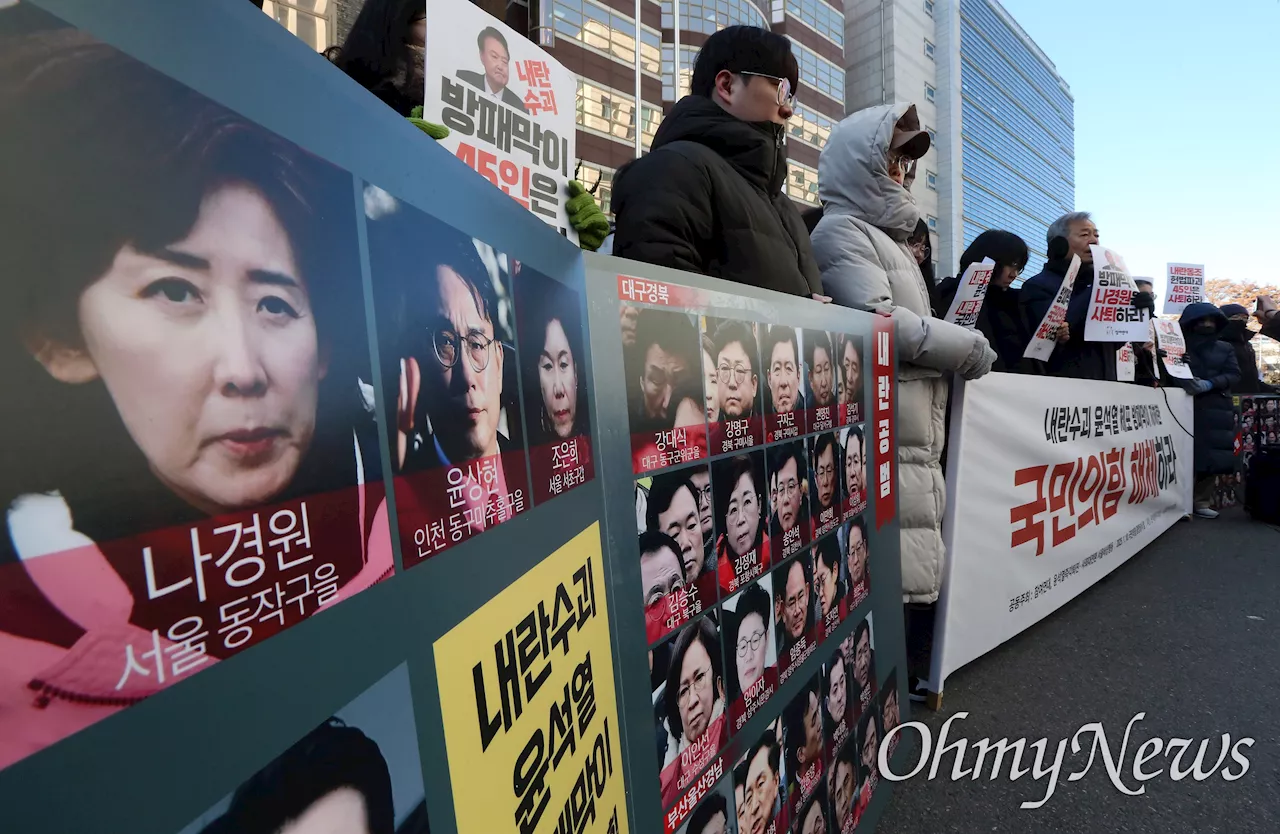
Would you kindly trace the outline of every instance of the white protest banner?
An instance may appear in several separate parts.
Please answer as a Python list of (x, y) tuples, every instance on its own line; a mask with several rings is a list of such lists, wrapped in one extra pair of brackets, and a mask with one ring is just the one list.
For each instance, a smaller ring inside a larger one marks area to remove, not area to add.
[(1167, 263), (1168, 285), (1163, 313), (1167, 315), (1181, 315), (1187, 304), (1204, 301), (1204, 290), (1205, 272), (1203, 264)]
[(452, 133), (440, 143), (522, 205), (577, 243), (577, 236), (566, 213), (567, 187), (576, 166), (576, 109), (577, 81), (575, 75), (531, 41), (467, 0), (434, 0), (426, 4), (427, 18), (424, 119), (447, 126)]
[(1090, 246), (1093, 257), (1094, 279), (1084, 337), (1086, 341), (1104, 342), (1145, 341), (1148, 333), (1148, 311), (1132, 307), (1132, 299), (1137, 289), (1122, 256), (1110, 249), (1095, 244)]
[(962, 276), (952, 303), (945, 317), (946, 321), (954, 323), (971, 330), (976, 328), (978, 319), (995, 267), (994, 260), (985, 257), (980, 263), (969, 264)]
[(1164, 352), (1163, 362), (1166, 369), (1171, 376), (1184, 379), (1193, 379), (1193, 374), (1186, 362), (1186, 342), (1180, 326), (1177, 322), (1166, 319), (1153, 319), (1151, 323), (1152, 339), (1160, 350)]
[(1065, 320), (1074, 282), (1081, 267), (1081, 261), (1077, 255), (1073, 255), (1067, 271), (1051, 305), (1037, 328), (1024, 353), (1024, 357), (1044, 361), (1048, 360), (1057, 344), (1056, 333)]
[(940, 693), (949, 674), (1017, 635), (1087, 589), (1140, 550), (1191, 510), (1193, 476), (1192, 399), (1183, 391), (1095, 381), (994, 373), (956, 388), (950, 427), (946, 514), (943, 532), (948, 554), (935, 626), (931, 688)]
[(1131, 382), (1135, 380), (1136, 374), (1136, 365), (1134, 353), (1131, 343), (1125, 343), (1121, 348), (1117, 350), (1117, 380), (1121, 382)]

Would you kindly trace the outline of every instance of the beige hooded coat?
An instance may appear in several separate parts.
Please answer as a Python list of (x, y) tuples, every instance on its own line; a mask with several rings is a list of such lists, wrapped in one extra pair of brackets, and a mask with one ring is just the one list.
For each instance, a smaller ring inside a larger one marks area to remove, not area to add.
[(899, 364), (897, 426), (901, 539), (902, 589), (904, 602), (935, 602), (940, 591), (944, 552), (940, 529), (945, 505), (945, 489), (940, 461), (945, 439), (945, 415), (949, 384), (945, 372), (954, 371), (968, 377), (986, 373), (994, 356), (983, 335), (932, 317), (925, 281), (906, 243), (921, 215), (909, 191), (892, 180), (888, 171), (888, 150), (895, 125), (910, 105), (896, 104), (870, 108), (850, 115), (834, 129), (820, 157), (818, 179), (824, 215), (812, 234), (812, 245), (822, 275), (824, 290), (836, 304), (891, 314), (896, 323), (896, 341)]

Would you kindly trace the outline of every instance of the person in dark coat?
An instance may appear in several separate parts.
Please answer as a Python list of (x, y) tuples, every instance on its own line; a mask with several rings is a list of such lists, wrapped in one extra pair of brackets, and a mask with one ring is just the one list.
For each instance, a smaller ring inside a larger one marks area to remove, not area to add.
[[(1044, 365), (1047, 373), (1052, 376), (1111, 381), (1117, 381), (1116, 352), (1125, 342), (1086, 342), (1084, 336), (1094, 279), (1093, 257), (1089, 245), (1099, 243), (1098, 231), (1087, 212), (1072, 212), (1056, 220), (1047, 230), (1048, 258), (1042, 272), (1025, 282), (1019, 295), (1024, 317), (1030, 329), (1036, 328), (1050, 308), (1069, 266), (1072, 253), (1080, 257), (1081, 267), (1074, 282), (1065, 321), (1059, 333), (1057, 347)], [(1151, 294), (1137, 293), (1134, 297), (1134, 306), (1155, 305)]]
[(621, 168), (613, 181), (612, 202), (616, 217), (613, 255), (826, 301), (801, 213), (781, 190), (787, 175), (786, 124), (792, 113), (798, 78), (798, 64), (787, 38), (757, 27), (731, 26), (712, 35), (699, 52), (692, 75), (691, 94), (680, 100), (659, 127), (649, 154)]
[(963, 253), (959, 265), (959, 275), (944, 279), (938, 286), (941, 315), (948, 313), (959, 288), (964, 272), (971, 265), (989, 257), (996, 265), (977, 322), (977, 328), (986, 338), (998, 355), (992, 371), (1033, 373), (1033, 362), (1022, 357), (1030, 338), (1030, 330), (1023, 317), (1020, 302), (1020, 290), (1011, 286), (1026, 266), (1029, 255), (1027, 244), (1016, 233), (1000, 230), (989, 230), (980, 234)]
[(1238, 304), (1226, 304), (1219, 309), (1227, 318), (1227, 324), (1220, 338), (1233, 347), (1240, 373), (1240, 379), (1232, 388), (1232, 393), (1241, 394), (1274, 393), (1275, 389), (1260, 380), (1255, 351), (1250, 343), (1256, 334), (1248, 329), (1247, 324), (1251, 315), (1245, 306)]
[(1219, 514), (1211, 508), (1215, 475), (1234, 472), (1236, 464), (1235, 440), (1236, 436), (1235, 411), (1230, 392), (1241, 376), (1233, 346), (1219, 339), (1227, 324), (1227, 317), (1215, 306), (1207, 302), (1197, 302), (1186, 306), (1179, 321), (1187, 343), (1186, 358), (1194, 377), (1185, 387), (1194, 397), (1194, 469), (1195, 473), (1194, 504), (1195, 515), (1202, 518), (1216, 518)]

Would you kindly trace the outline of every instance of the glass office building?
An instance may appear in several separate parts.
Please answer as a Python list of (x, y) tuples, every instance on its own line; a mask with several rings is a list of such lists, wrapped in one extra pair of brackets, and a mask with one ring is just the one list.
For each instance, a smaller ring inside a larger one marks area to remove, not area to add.
[(1052, 63), (998, 4), (987, 0), (959, 0), (961, 149), (963, 198), (958, 249), (962, 251), (983, 229), (998, 228), (1015, 232), (1025, 239), (1032, 253), (1024, 276), (1039, 272), (1045, 257), (1045, 231), (1051, 222), (1075, 207), (1073, 96)]

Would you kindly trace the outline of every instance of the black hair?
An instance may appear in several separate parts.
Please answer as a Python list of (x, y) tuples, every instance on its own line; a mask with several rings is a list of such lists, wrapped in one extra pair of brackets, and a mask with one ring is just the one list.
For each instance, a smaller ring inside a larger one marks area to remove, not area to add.
[(844, 378), (844, 356), (847, 346), (852, 345), (856, 356), (858, 357), (859, 377), (852, 402), (861, 403), (863, 396), (862, 378), (864, 374), (864, 364), (863, 341), (861, 337), (850, 334), (841, 334), (838, 346), (837, 362), (838, 370), (841, 375), (842, 387), (850, 385), (851, 381)]
[(733, 767), (732, 775), (735, 789), (740, 788), (745, 788), (749, 763), (749, 759), (744, 759)]
[(815, 352), (817, 348), (822, 348), (827, 354), (829, 361), (834, 363), (836, 360), (830, 336), (826, 331), (814, 330), (805, 330), (805, 358), (811, 373), (815, 363)]
[(726, 653), (729, 668), (728, 685), (730, 702), (736, 701), (742, 695), (737, 678), (737, 643), (740, 637), (741, 624), (748, 614), (755, 614), (760, 617), (765, 633), (764, 639), (769, 639), (770, 616), (769, 611), (771, 604), (770, 596), (758, 582), (754, 582), (738, 595), (736, 607), (731, 613), (726, 608), (727, 619), (725, 625), (727, 634)]
[(1016, 234), (1002, 230), (987, 230), (978, 235), (962, 253), (959, 268), (961, 274), (972, 264), (981, 262), (985, 258), (989, 258), (998, 266), (1010, 266), (1020, 270), (1026, 266), (1029, 256), (1029, 252), (1026, 242)]
[(769, 326), (765, 341), (761, 359), (767, 371), (771, 366), (773, 352), (777, 345), (787, 342), (791, 344), (797, 364), (802, 358), (799, 349), (795, 328), (789, 326), (776, 324)]
[(690, 88), (691, 94), (710, 98), (714, 89), (716, 76), (723, 70), (733, 73), (750, 72), (787, 79), (794, 93), (799, 88), (799, 68), (789, 40), (785, 37), (763, 28), (744, 25), (736, 25), (727, 27), (711, 35), (703, 45), (695, 61)]
[[(863, 543), (869, 547), (867, 528), (866, 522), (864, 516), (860, 515), (850, 521), (847, 530), (845, 542), (846, 556), (852, 536), (852, 531), (857, 528), (860, 531)], [(859, 580), (860, 578), (849, 575), (849, 582), (852, 588)], [(869, 571), (869, 552), (868, 557), (864, 563), (864, 573)]]
[[(849, 427), (844, 444), (841, 449), (840, 473), (842, 480), (845, 476), (845, 472), (852, 442), (856, 438), (863, 456), (863, 465), (865, 468), (866, 462), (866, 448), (863, 428), (860, 424), (856, 424)], [(848, 490), (847, 482), (844, 487)]]
[(875, 731), (877, 754), (882, 735), (877, 711), (874, 707), (875, 702), (872, 701), (873, 706), (865, 711), (858, 720), (855, 737), (858, 757), (861, 761), (862, 751), (869, 732)]
[(754, 546), (758, 546), (763, 539), (763, 532), (765, 528), (767, 508), (762, 455), (738, 455), (733, 457), (715, 461), (713, 465), (713, 482), (714, 516), (723, 528), (734, 488), (743, 475), (749, 475), (756, 495), (761, 520)]
[(808, 710), (810, 698), (816, 698), (818, 713), (821, 718), (823, 701), (819, 675), (814, 675), (785, 707), (783, 713), (783, 723), (787, 765), (792, 778), (797, 778), (801, 772), (798, 756), (800, 750), (806, 743), (806, 726), (805, 715)]
[(777, 473), (790, 459), (795, 461), (797, 472), (797, 478), (802, 479), (806, 477), (806, 470), (805, 457), (802, 444), (798, 441), (791, 441), (770, 449), (770, 473)]
[(931, 310), (935, 317), (942, 317), (946, 311), (941, 309), (941, 301), (937, 288), (937, 279), (934, 273), (932, 254), (932, 239), (928, 224), (924, 218), (920, 218), (908, 239), (908, 243), (923, 239), (925, 257), (923, 262), (918, 264), (925, 282)]
[[(688, 489), (696, 507), (697, 503), (697, 491), (690, 480), (688, 471), (682, 470), (673, 472), (661, 472), (653, 476), (646, 506), (646, 524), (648, 529), (655, 531), (660, 529), (658, 517), (669, 509), (677, 493), (682, 489)], [(681, 552), (677, 547), (677, 555)]]
[(423, 0), (365, 0), (355, 21), (340, 47), (331, 47), (323, 53), (338, 68), (402, 115), (407, 116), (413, 107), (423, 104), (421, 98), (415, 102), (409, 75), (421, 76), (425, 68), (414, 65), (418, 60), (409, 44), (412, 23), (426, 12)]
[(657, 345), (666, 352), (678, 355), (686, 359), (691, 368), (696, 366), (696, 357), (690, 353), (700, 346), (697, 332), (686, 314), (672, 311), (661, 311), (643, 307), (638, 312), (636, 323), (636, 342), (637, 355), (642, 361), (645, 354), (651, 346)]
[(362, 732), (336, 719), (331, 719), (309, 733), (239, 787), (234, 793), (228, 810), (218, 821), (216, 830), (230, 834), (272, 834), (303, 815), (316, 802), (338, 789), (351, 788), (360, 793), (364, 802), (367, 827), (371, 834), (393, 834), (395, 827), (391, 777), (385, 760), (377, 745)]
[(520, 302), (516, 307), (526, 402), (526, 409), (530, 422), (531, 442), (540, 444), (558, 441), (542, 398), (539, 370), (547, 329), (554, 320), (559, 322), (565, 334), (573, 360), (576, 382), (576, 411), (573, 429), (573, 435), (584, 435), (590, 432), (589, 405), (579, 296), (571, 288), (531, 270), (526, 264), (520, 271)]
[(814, 549), (818, 559), (830, 569), (838, 574), (841, 559), (838, 544), (834, 537), (828, 536), (821, 540)]
[(685, 830), (689, 834), (702, 834), (717, 814), (724, 816), (726, 823), (729, 822), (728, 802), (722, 793), (716, 792), (706, 796), (703, 800), (695, 809)]
[(681, 568), (681, 576), (683, 580), (683, 568), (681, 558), (681, 548), (674, 538), (663, 532), (651, 530), (639, 533), (638, 540), (639, 549), (642, 559), (645, 555), (659, 552), (664, 549), (669, 549), (674, 555), (678, 564)]
[[(789, 577), (792, 569), (798, 564), (801, 568), (804, 587), (808, 592), (808, 601), (804, 615), (804, 625), (807, 630), (814, 621), (815, 601), (816, 594), (813, 593), (813, 576), (810, 553), (803, 552), (788, 565), (773, 575), (781, 578), (780, 586), (776, 578), (774, 591), (776, 606), (785, 606)], [(781, 655), (784, 649), (795, 643), (789, 635), (785, 622), (779, 617), (776, 624), (778, 650)]]
[(723, 684), (723, 669), (718, 630), (709, 616), (705, 616), (681, 630), (674, 643), (674, 648), (667, 674), (664, 702), (670, 730), (674, 738), (678, 741), (683, 738), (684, 730), (679, 710), (679, 691), (681, 668), (685, 656), (695, 641), (700, 643), (710, 658), (713, 687), (717, 689)]
[(838, 666), (844, 669), (847, 677), (848, 673), (847, 662), (842, 648), (837, 648), (830, 658), (824, 663), (822, 669), (824, 686), (823, 709), (826, 710), (826, 696), (829, 695), (829, 690), (832, 670)]
[(751, 374), (759, 376), (759, 358), (757, 341), (753, 328), (745, 322), (734, 320), (723, 320), (716, 326), (712, 339), (712, 345), (713, 349), (710, 353), (714, 362), (718, 360), (719, 354), (727, 346), (734, 343), (740, 344), (750, 361)]
[(832, 766), (833, 785), (837, 779), (838, 769), (843, 764), (851, 767), (855, 793), (860, 780), (860, 757), (855, 747), (855, 740), (851, 737), (838, 750)]
[[(840, 457), (836, 452), (838, 445), (834, 432), (826, 432), (817, 436), (814, 441), (812, 457), (812, 469), (814, 473), (813, 486), (814, 496), (816, 500), (818, 461), (824, 451), (832, 450), (833, 466), (838, 470), (842, 469)], [(842, 472), (836, 471), (836, 491), (835, 500), (839, 500), (842, 482)]]
[(769, 728), (764, 731), (759, 738), (749, 749), (742, 763), (744, 767), (742, 784), (746, 785), (746, 779), (750, 764), (763, 750), (767, 750), (767, 759), (769, 768), (775, 777), (780, 776), (781, 754), (781, 748), (775, 729)]
[(510, 54), (510, 52), (507, 41), (503, 34), (495, 27), (489, 26), (482, 30), (477, 37), (477, 43), (478, 49), (482, 54), (484, 50), (484, 42), (489, 39), (493, 39), (499, 42), (507, 53)]

